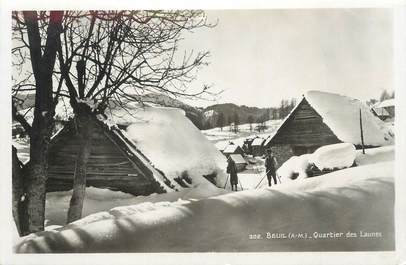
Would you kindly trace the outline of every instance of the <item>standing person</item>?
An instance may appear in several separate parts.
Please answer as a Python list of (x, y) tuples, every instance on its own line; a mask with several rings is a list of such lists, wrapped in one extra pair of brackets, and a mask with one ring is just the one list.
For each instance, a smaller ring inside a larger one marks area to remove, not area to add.
[(231, 174), (230, 175), (230, 180), (232, 191), (237, 191), (238, 178), (237, 173), (237, 168), (235, 163), (231, 157), (228, 157), (227, 173)]
[(268, 185), (271, 186), (272, 179), (273, 179), (276, 186), (277, 182), (276, 173), (276, 168), (278, 164), (276, 159), (272, 153), (272, 151), (269, 147), (266, 152), (267, 152), (265, 162), (266, 172), (268, 181)]

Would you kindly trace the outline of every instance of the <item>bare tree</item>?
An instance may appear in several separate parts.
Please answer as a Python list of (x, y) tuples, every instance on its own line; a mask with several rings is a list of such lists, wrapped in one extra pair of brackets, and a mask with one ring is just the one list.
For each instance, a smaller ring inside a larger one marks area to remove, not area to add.
[(223, 112), (220, 112), (217, 118), (217, 127), (220, 127), (221, 131), (222, 131), (225, 124), (225, 117)]
[[(22, 69), (24, 63), (29, 61), (31, 65), (30, 70), (30, 74), (18, 82), (13, 86), (14, 94), (29, 89), (35, 91), (34, 117), (31, 125), (17, 112), (15, 106), (13, 106), (13, 116), (19, 121), (29, 134), (30, 138), (30, 161), (22, 167), (21, 171), (25, 179), (26, 207), (27, 211), (25, 220), (29, 223), (27, 225), (19, 224), (23, 227), (26, 227), (31, 232), (43, 230), (44, 222), (45, 200), (45, 187), (47, 175), (48, 154), (48, 150), (53, 124), (53, 118), (55, 111), (55, 99), (53, 96), (53, 73), (58, 45), (58, 39), (62, 29), (61, 25), (63, 13), (58, 11), (51, 12), (42, 21), (48, 25), (46, 26), (39, 22), (38, 12), (26, 11), (19, 14), (13, 14), (14, 21), (13, 26), (14, 33), (13, 38), (20, 33), (21, 37), (14, 43), (18, 46), (14, 46), (12, 51), (18, 58), (14, 65), (16, 67)], [(14, 180), (21, 177), (13, 175)], [(20, 231), (23, 235), (29, 231)], [(21, 47), (27, 48), (23, 52)], [(21, 198), (15, 196), (16, 201)]]
[(249, 115), (247, 119), (250, 127), (250, 132), (252, 132), (252, 128), (253, 130), (252, 125), (252, 124), (254, 121), (254, 117), (251, 115)]
[(239, 127), (238, 127), (240, 123), (239, 116), (237, 112), (234, 112), (233, 116), (234, 128), (234, 133), (238, 133), (239, 129)]
[[(202, 27), (210, 27), (204, 12), (197, 10), (174, 11), (66, 11), (58, 22), (57, 26), (53, 26), (52, 12), (31, 12), (31, 16), (39, 25), (39, 43), (43, 38), (52, 39), (54, 55), (58, 55), (55, 69), (48, 68), (49, 74), (59, 84), (50, 88), (47, 95), (48, 101), (52, 102), (47, 110), (48, 116), (52, 119), (58, 98), (65, 97), (69, 99), (75, 116), (81, 147), (77, 155), (74, 177), (74, 189), (68, 213), (68, 222), (81, 218), (86, 182), (86, 164), (91, 151), (92, 129), (90, 121), (95, 114), (104, 113), (112, 101), (121, 107), (126, 107), (127, 102), (136, 101), (142, 102), (141, 95), (151, 92), (165, 93), (173, 96), (200, 97), (210, 93), (208, 85), (196, 91), (189, 90), (186, 84), (193, 80), (198, 69), (207, 64), (208, 52), (192, 52), (179, 54), (178, 49), (183, 32), (190, 31)], [(28, 59), (34, 63), (37, 59), (32, 56), (28, 58), (24, 52), (24, 48), (31, 49), (32, 43), (26, 41), (29, 26), (26, 17), (16, 13), (14, 17), (14, 31), (17, 39), (13, 51), (19, 65), (23, 65)], [(37, 88), (37, 84), (30, 84), (32, 78), (28, 73), (26, 81), (16, 80), (14, 90), (20, 93), (25, 89)], [(43, 210), (40, 210), (37, 218), (35, 231), (43, 229)], [(41, 146), (32, 146), (31, 150), (37, 152), (46, 157), (48, 152)], [(39, 192), (44, 199), (45, 194), (45, 182), (41, 182)], [(55, 27), (58, 34), (52, 34), (46, 30)], [(46, 171), (43, 171), (41, 180), (46, 180)], [(38, 129), (31, 128), (33, 134)], [(36, 89), (36, 99), (39, 94)], [(44, 166), (48, 163), (44, 160)]]

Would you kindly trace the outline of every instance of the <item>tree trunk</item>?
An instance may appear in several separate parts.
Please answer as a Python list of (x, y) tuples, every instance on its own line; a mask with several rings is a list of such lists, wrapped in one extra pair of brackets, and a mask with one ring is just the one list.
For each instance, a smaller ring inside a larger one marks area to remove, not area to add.
[(21, 168), (21, 163), (18, 158), (17, 155), (17, 150), (13, 145), (12, 148), (12, 211), (14, 220), (18, 231), (21, 236), (24, 232), (26, 233), (27, 231), (22, 231), (20, 217), (21, 219), (20, 213), (21, 205), (24, 201), (25, 197), (23, 197), (24, 193), (23, 182)]
[(70, 223), (81, 218), (82, 214), (84, 198), (85, 198), (86, 180), (86, 173), (87, 163), (91, 152), (92, 130), (93, 124), (92, 126), (91, 113), (81, 112), (77, 115), (76, 119), (79, 137), (81, 143), (76, 160), (75, 167), (73, 185), (73, 193), (70, 202), (67, 219), (67, 223)]
[(37, 119), (34, 117), (32, 134), (30, 140), (30, 162), (24, 167), (23, 171), (27, 181), (26, 187), (25, 187), (27, 211), (28, 225), (29, 232), (36, 232), (44, 230), (45, 210), (46, 185), (48, 166), (48, 153), (49, 145), (53, 124), (52, 118), (48, 117), (41, 117)]
[(55, 105), (53, 98), (53, 87), (52, 76), (55, 63), (57, 48), (62, 27), (63, 11), (51, 11), (46, 36), (45, 46), (43, 48), (38, 22), (39, 17), (36, 11), (23, 11), (24, 18), (27, 28), (27, 33), (29, 45), (30, 59), (36, 84), (35, 93), (35, 99), (34, 116), (30, 136), (30, 160), (28, 164), (23, 167), (23, 174), (26, 181), (25, 191), (26, 195), (26, 210), (23, 214), (28, 221), (28, 231), (33, 232), (44, 231), (45, 208), (46, 186), (48, 163), (48, 152), (50, 140), (54, 123)]

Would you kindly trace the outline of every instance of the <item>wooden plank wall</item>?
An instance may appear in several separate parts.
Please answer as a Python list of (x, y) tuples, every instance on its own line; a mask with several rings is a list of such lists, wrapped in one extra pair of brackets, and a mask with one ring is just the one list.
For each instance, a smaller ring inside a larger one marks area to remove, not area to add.
[(300, 104), (292, 115), (282, 127), (272, 140), (270, 144), (284, 144), (308, 146), (320, 146), (330, 144), (338, 143), (342, 142), (338, 139), (327, 125), (323, 123), (323, 119), (310, 105), (304, 98)]
[[(141, 169), (133, 162), (110, 140), (105, 135), (102, 128), (97, 124), (93, 124), (95, 128), (92, 141), (92, 149), (87, 168), (87, 184), (91, 186), (114, 189), (129, 192), (135, 195), (147, 195), (158, 191), (156, 182), (149, 174)], [(66, 129), (55, 141), (50, 148), (49, 175), (47, 186), (48, 191), (66, 190), (72, 188), (75, 161), (80, 145), (79, 140), (72, 125)]]

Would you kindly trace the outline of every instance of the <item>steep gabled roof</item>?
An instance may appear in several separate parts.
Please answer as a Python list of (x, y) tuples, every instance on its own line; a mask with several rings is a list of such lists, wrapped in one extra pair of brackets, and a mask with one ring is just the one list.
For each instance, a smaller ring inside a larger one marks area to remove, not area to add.
[(260, 137), (256, 138), (255, 138), (251, 144), (251, 146), (261, 146), (263, 143), (265, 139), (264, 139)]
[(237, 164), (247, 164), (247, 161), (241, 156), (243, 155), (237, 154), (230, 154), (231, 159)]
[(375, 107), (377, 108), (382, 108), (395, 106), (395, 100), (393, 97), (392, 99), (388, 99), (381, 102)]
[[(165, 176), (162, 172), (155, 168), (145, 155), (139, 150), (124, 136), (119, 128), (115, 126), (109, 126), (95, 117), (91, 121), (100, 134), (104, 135), (104, 140), (109, 142), (110, 146), (114, 146), (124, 159), (128, 159), (129, 162), (126, 162), (131, 164), (134, 171), (130, 174), (123, 176), (126, 178), (140, 174), (149, 180), (143, 184), (148, 183), (154, 187), (154, 192), (168, 192), (176, 190), (169, 180)], [(71, 142), (75, 139), (75, 121), (72, 119), (66, 123), (64, 127), (60, 130), (51, 138), (50, 149), (50, 154), (54, 153), (50, 160), (50, 170), (59, 180), (60, 167), (58, 167), (58, 162), (53, 162), (53, 158), (56, 156), (64, 156), (60, 151), (67, 145), (72, 147), (77, 146)], [(110, 177), (114, 177), (118, 180), (123, 174), (113, 171), (110, 168), (106, 173), (102, 167), (103, 174)], [(115, 162), (108, 165), (110, 166), (115, 166), (119, 165)], [(94, 154), (92, 149), (90, 158), (98, 154)], [(90, 174), (101, 174), (100, 169), (99, 171)], [(67, 174), (69, 170), (69, 165), (65, 169)], [(73, 174), (73, 168), (71, 168), (71, 174)], [(119, 164), (123, 164), (125, 162), (120, 162)], [(117, 156), (112, 155), (115, 159)]]
[(239, 149), (241, 149), (241, 151), (242, 151), (241, 147), (239, 145), (233, 144), (229, 144), (223, 151), (223, 153), (227, 154), (231, 154), (236, 152), (237, 150), (240, 151)]
[(224, 171), (226, 167), (226, 158), (221, 153), (193, 124), (185, 115), (183, 110), (175, 108), (146, 106), (142, 107), (134, 105), (133, 109), (127, 107), (127, 110), (119, 109), (114, 109), (107, 112), (109, 121), (113, 124), (126, 124), (125, 128), (121, 132), (136, 148), (150, 160), (153, 166), (163, 172), (166, 177), (176, 188), (183, 188), (177, 184), (179, 176), (188, 176), (192, 182), (185, 185), (192, 187), (200, 183), (207, 183), (207, 180), (203, 176), (214, 174), (216, 175), (217, 186), (225, 182), (227, 177)]
[(268, 145), (272, 140), (281, 130), (296, 112), (301, 102), (306, 100), (310, 105), (323, 119), (323, 123), (329, 127), (334, 134), (340, 141), (345, 142), (352, 143), (356, 145), (361, 145), (360, 120), (360, 109), (362, 116), (363, 133), (364, 139), (364, 144), (368, 146), (380, 146), (393, 144), (394, 138), (383, 122), (373, 114), (367, 106), (360, 101), (356, 99), (332, 93), (317, 91), (310, 91), (305, 94), (303, 98), (285, 119), (274, 135), (273, 135), (267, 139), (265, 144)]

